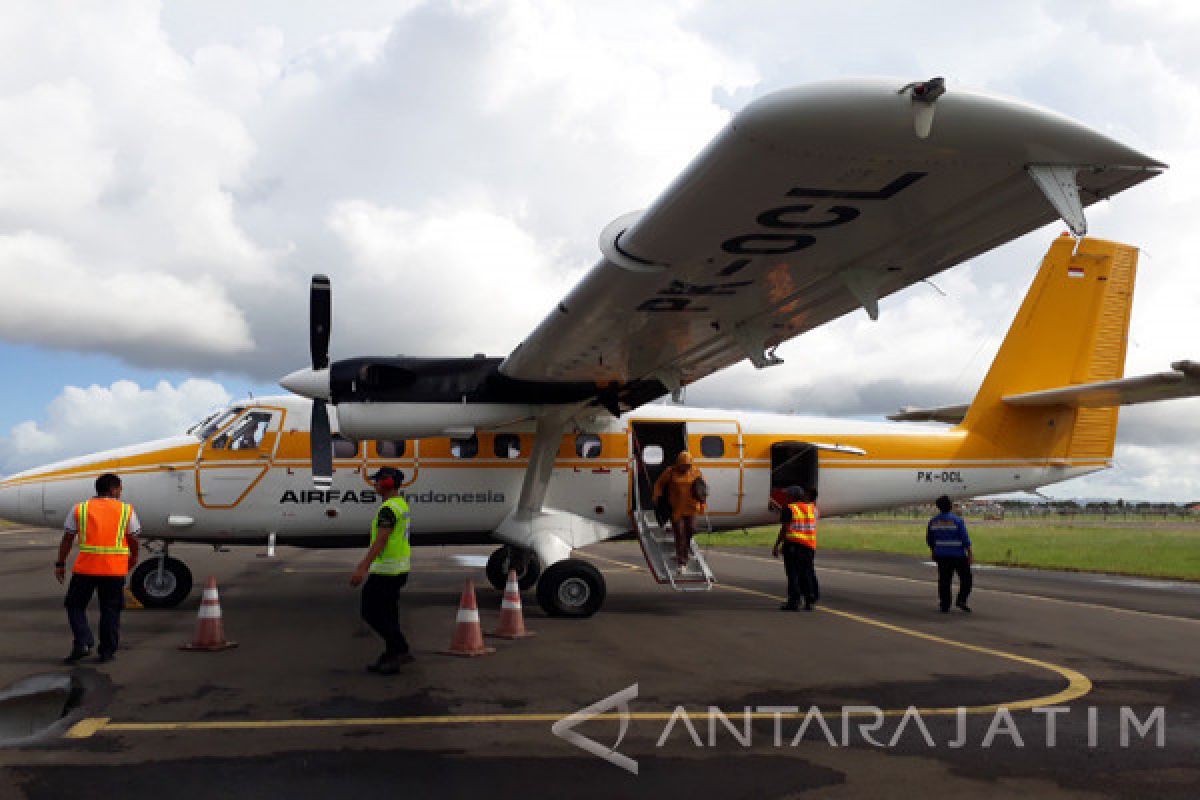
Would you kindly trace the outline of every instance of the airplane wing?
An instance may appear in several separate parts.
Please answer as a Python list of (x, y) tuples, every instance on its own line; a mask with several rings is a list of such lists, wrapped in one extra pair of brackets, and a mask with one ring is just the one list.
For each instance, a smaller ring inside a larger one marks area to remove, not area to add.
[[(918, 85), (879, 80), (829, 82), (778, 92), (759, 99), (740, 113), (647, 210), (617, 219), (600, 236), (601, 260), (499, 367), (506, 377), (530, 381), (585, 381), (620, 388), (634, 382), (674, 390), (748, 357), (758, 367), (779, 363), (772, 350), (781, 343), (862, 306), (874, 319), (879, 299), (1061, 217), (1080, 236), (1086, 227), (1082, 208), (1157, 175), (1165, 165), (1068, 118), (1012, 100), (941, 87), (937, 80)], [(621, 395), (621, 405), (636, 405), (640, 400)]]
[[(1004, 396), (1004, 403), (1022, 406), (1045, 406), (1058, 405), (1095, 408), (1121, 406), (1200, 396), (1200, 363), (1185, 360), (1172, 363), (1170, 371), (1100, 382), (1062, 387)], [(968, 404), (931, 408), (905, 407), (900, 412), (887, 416), (892, 421), (931, 421), (955, 424), (962, 423), (968, 409)]]

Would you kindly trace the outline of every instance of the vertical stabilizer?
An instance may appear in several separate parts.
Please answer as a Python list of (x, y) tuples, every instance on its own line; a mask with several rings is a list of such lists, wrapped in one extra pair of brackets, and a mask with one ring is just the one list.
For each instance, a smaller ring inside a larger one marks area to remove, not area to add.
[(1097, 239), (1075, 240), (1065, 235), (1053, 242), (989, 371), (962, 424), (972, 436), (988, 440), (994, 450), (1017, 457), (1043, 457), (1054, 460), (1106, 460), (1112, 457), (1119, 408), (1023, 407), (1004, 404), (1003, 396), (1121, 378), (1123, 374), (1138, 252), (1135, 247)]

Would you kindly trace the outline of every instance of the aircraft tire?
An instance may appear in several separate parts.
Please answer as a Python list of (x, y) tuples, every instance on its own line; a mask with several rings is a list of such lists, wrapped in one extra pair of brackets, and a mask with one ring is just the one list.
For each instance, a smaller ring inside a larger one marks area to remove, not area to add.
[(602, 606), (606, 592), (605, 579), (598, 569), (586, 561), (575, 559), (566, 559), (550, 565), (543, 572), (537, 584), (537, 598), (540, 606), (548, 615), (556, 617), (579, 618), (591, 617)]
[(143, 562), (135, 568), (130, 579), (130, 589), (135, 598), (147, 608), (170, 608), (178, 606), (190, 593), (193, 583), (192, 573), (185, 563), (172, 557), (166, 557), (164, 565), (163, 585), (158, 585), (158, 558), (151, 558)]
[[(486, 575), (493, 588), (502, 592), (506, 588), (508, 571), (512, 563), (511, 550), (507, 545), (497, 549), (489, 558), (486, 565)], [(530, 552), (527, 557), (524, 570), (518, 570), (518, 581), (519, 587), (523, 592), (531, 589), (537, 584), (541, 570), (536, 555)]]

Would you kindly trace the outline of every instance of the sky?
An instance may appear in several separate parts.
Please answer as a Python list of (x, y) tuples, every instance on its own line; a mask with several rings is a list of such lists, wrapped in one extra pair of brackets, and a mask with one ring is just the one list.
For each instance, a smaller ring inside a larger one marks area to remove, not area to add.
[[(647, 206), (741, 107), (774, 89), (837, 77), (892, 76), (903, 82), (943, 75), (949, 84), (1009, 95), (1062, 112), (1171, 165), (1168, 173), (1088, 211), (1091, 233), (1143, 247), (1126, 374), (1160, 371), (1182, 358), (1199, 359), (1200, 143), (1200, 5), (1164, 2), (842, 3), (819, 9), (795, 2), (239, 2), (217, 0), (14, 2), (0, 19), (0, 359), (7, 391), (0, 395), (0, 475), (62, 457), (170, 434), (231, 399), (274, 392), (277, 377), (307, 364), (307, 285), (312, 272), (330, 274), (334, 288), (333, 358), (385, 351), (425, 355), (507, 354), (597, 259), (599, 230), (622, 213)], [(944, 296), (923, 283), (882, 301), (878, 323), (857, 312), (781, 347), (785, 365), (761, 372), (741, 364), (689, 387), (688, 403), (877, 419), (903, 405), (960, 403), (971, 399), (1058, 224), (1029, 234), (934, 279)], [(1115, 469), (1046, 490), (1054, 496), (1200, 500), (1200, 399), (1123, 410)]]

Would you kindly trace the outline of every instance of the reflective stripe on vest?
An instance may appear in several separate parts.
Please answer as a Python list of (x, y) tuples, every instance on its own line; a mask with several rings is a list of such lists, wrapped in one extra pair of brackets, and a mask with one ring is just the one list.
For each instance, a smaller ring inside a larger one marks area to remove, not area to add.
[[(411, 566), (411, 549), (408, 532), (409, 518), (409, 507), (401, 495), (385, 500), (380, 510), (385, 507), (390, 508), (396, 517), (397, 522), (384, 548), (369, 567), (369, 572), (374, 574), (395, 575), (409, 573)], [(377, 536), (379, 516), (378, 511), (372, 521), (371, 532), (371, 544), (373, 545)]]
[(132, 506), (111, 498), (96, 498), (79, 504), (75, 511), (80, 540), (79, 554), (74, 565), (74, 571), (81, 574), (106, 575), (125, 575), (128, 571), (128, 559), (130, 552), (127, 540), (127, 531), (132, 513)]
[(814, 550), (817, 546), (817, 510), (815, 504), (809, 503), (793, 503), (788, 505), (792, 516), (785, 535), (786, 540), (804, 545)]

